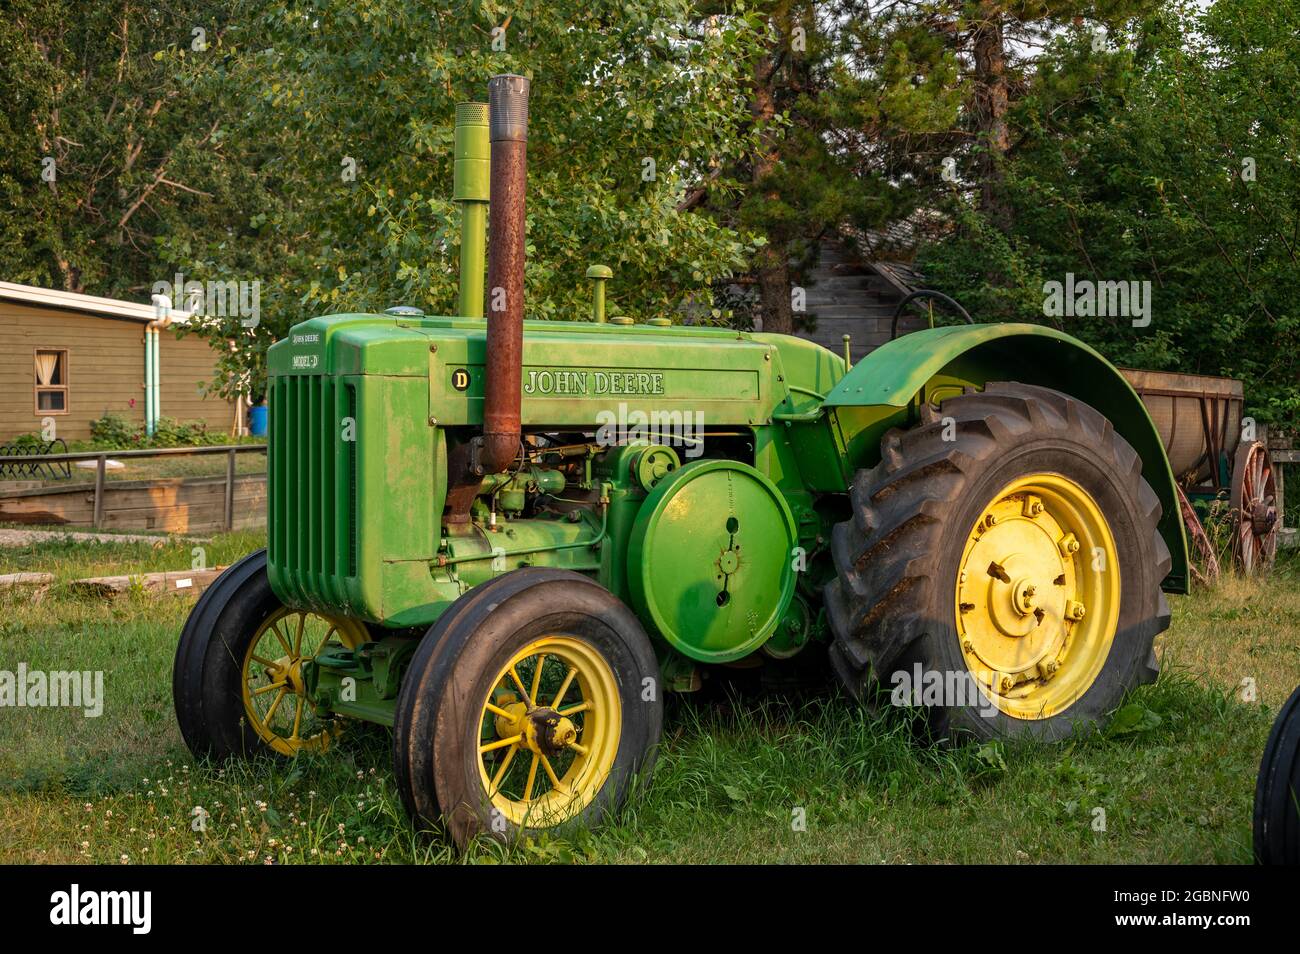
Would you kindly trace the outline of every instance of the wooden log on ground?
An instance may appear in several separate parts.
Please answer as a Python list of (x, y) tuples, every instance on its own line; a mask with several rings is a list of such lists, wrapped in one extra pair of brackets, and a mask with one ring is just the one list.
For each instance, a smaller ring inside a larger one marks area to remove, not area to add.
[(0, 575), (0, 589), (21, 586), (41, 586), (51, 584), (55, 579), (54, 574), (46, 572), (21, 572)]
[(75, 590), (101, 596), (112, 599), (137, 587), (148, 593), (185, 596), (196, 595), (206, 589), (226, 567), (222, 566), (211, 569), (172, 571), (88, 578), (69, 582), (69, 587)]

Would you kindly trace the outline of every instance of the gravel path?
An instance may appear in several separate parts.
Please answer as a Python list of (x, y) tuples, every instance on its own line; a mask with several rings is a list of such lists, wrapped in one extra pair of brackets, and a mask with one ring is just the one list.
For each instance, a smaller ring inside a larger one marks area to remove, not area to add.
[[(100, 542), (105, 543), (146, 542), (155, 543), (168, 540), (168, 535), (116, 534), (51, 530), (0, 529), (0, 547), (20, 547), (44, 542), (68, 539), (78, 542)], [(209, 538), (185, 538), (202, 541)]]

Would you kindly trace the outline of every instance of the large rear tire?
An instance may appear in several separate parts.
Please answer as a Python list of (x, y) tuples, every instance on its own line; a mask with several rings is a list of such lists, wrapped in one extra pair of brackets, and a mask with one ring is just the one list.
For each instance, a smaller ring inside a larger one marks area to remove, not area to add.
[(1128, 690), (1157, 676), (1153, 639), (1168, 626), (1169, 612), (1160, 584), (1171, 567), (1170, 554), (1158, 531), (1160, 502), (1142, 476), (1139, 456), (1100, 413), (1074, 398), (1050, 389), (1007, 383), (947, 399), (938, 411), (925, 405), (918, 425), (886, 434), (879, 465), (858, 472), (851, 488), (852, 517), (834, 528), (832, 549), (838, 574), (824, 593), (833, 635), (830, 660), (847, 691), (860, 700), (876, 685), (888, 689), (897, 704), (923, 704), (933, 736), (1065, 738), (1078, 727), (1101, 724)]

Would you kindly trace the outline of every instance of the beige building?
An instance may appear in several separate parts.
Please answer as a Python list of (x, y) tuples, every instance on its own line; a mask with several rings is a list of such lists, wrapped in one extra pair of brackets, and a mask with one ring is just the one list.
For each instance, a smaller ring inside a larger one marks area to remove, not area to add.
[(204, 338), (178, 333), (190, 320), (185, 312), (171, 312), (169, 326), (160, 321), (153, 306), (29, 286), (0, 282), (0, 442), (24, 433), (41, 433), (43, 419), (53, 419), (56, 435), (69, 441), (89, 438), (91, 422), (110, 412), (142, 425), (145, 420), (148, 346), (146, 329), (156, 328), (158, 381), (156, 389), (159, 415), (183, 421), (204, 420), (212, 431), (230, 433), (235, 423), (235, 403), (202, 393), (214, 379), (217, 356)]

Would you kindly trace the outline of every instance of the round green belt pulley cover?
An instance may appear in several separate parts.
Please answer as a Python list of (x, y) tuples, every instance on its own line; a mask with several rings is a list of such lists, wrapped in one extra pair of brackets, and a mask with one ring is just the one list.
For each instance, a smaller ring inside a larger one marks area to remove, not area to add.
[(633, 603), (643, 619), (648, 619), (674, 648), (695, 660), (716, 663), (734, 661), (758, 649), (779, 625), (793, 596), (796, 584), (793, 551), (797, 543), (797, 527), (787, 504), (775, 485), (752, 466), (729, 460), (694, 461), (662, 478), (648, 495), (635, 522), (628, 548), (628, 579)]

